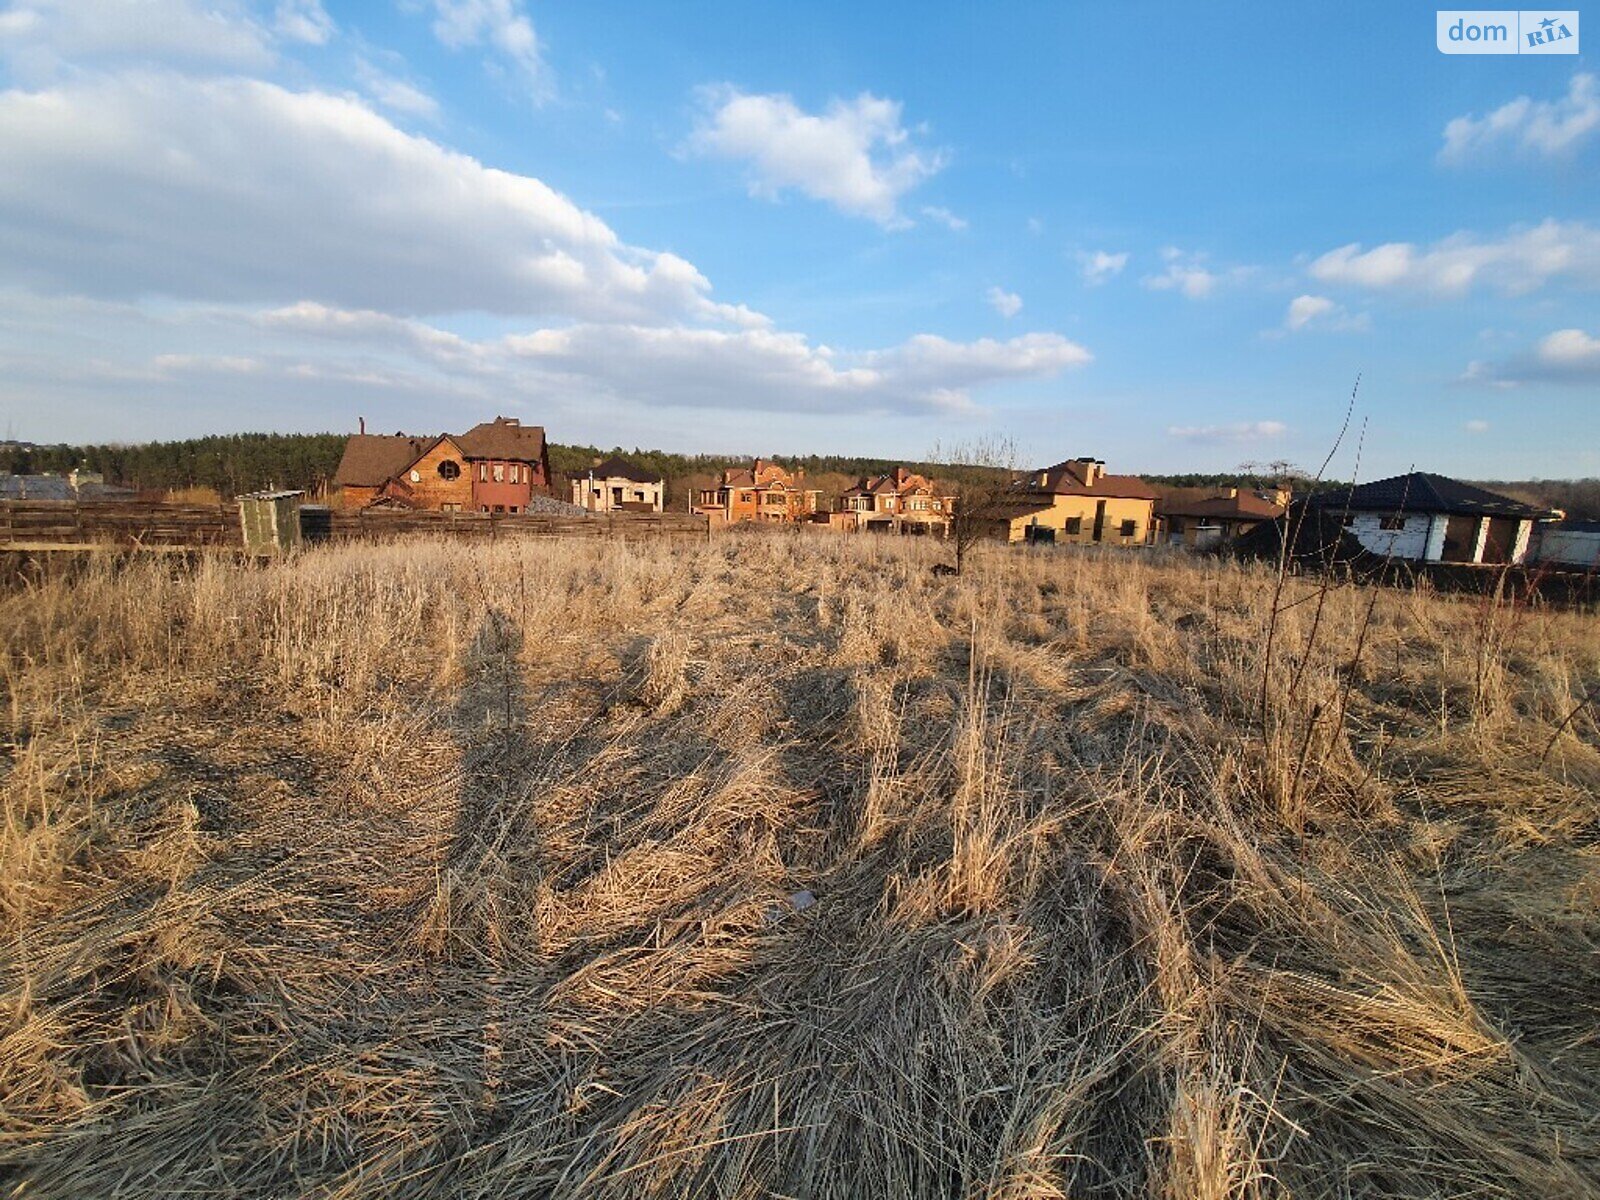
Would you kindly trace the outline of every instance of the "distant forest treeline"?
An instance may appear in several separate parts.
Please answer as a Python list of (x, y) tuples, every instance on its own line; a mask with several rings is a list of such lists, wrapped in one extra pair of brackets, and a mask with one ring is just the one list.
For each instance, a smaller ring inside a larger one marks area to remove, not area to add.
[[(315, 493), (325, 491), (337, 468), (347, 437), (341, 434), (261, 434), (224, 435), (133, 445), (0, 445), (0, 473), (63, 473), (76, 467), (102, 473), (107, 481), (145, 491), (172, 491), (209, 487), (225, 497), (267, 487), (298, 488)], [(750, 456), (678, 454), (652, 450), (549, 444), (550, 465), (556, 476), (579, 475), (595, 462), (616, 454), (662, 476), (670, 485), (683, 481), (707, 481), (726, 468), (749, 464)], [(1482, 481), (1480, 485), (1531, 503), (1564, 510), (1575, 519), (1600, 520), (1600, 478), (1569, 480)], [(824, 490), (836, 490), (842, 481), (892, 470), (901, 460), (839, 455), (773, 456), (772, 460), (790, 470), (801, 469)], [(1270, 474), (1249, 463), (1236, 472), (1144, 475), (1149, 482), (1178, 486), (1252, 485), (1270, 482)], [(982, 469), (904, 462), (908, 466), (953, 483)], [(1341, 485), (1324, 480), (1322, 489)]]

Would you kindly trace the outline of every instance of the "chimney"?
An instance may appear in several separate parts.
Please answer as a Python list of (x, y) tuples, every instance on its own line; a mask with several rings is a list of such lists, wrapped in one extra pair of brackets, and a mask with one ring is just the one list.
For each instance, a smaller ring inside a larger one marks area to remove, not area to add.
[(1077, 461), (1080, 465), (1085, 486), (1093, 486), (1097, 479), (1104, 474), (1104, 462), (1091, 457), (1080, 457)]
[(362, 417), (358, 417), (359, 428), (359, 432), (361, 435), (365, 435), (365, 420), (363, 415)]

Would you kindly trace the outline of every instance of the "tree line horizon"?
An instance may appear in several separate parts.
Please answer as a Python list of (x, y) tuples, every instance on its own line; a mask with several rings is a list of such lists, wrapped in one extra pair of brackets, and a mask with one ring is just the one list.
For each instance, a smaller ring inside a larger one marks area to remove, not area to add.
[[(270, 487), (327, 492), (349, 436), (344, 434), (243, 433), (128, 444), (35, 444), (15, 442), (0, 444), (0, 474), (63, 474), (76, 468), (101, 474), (106, 482), (145, 491), (169, 492), (208, 487), (224, 497)], [(649, 449), (548, 443), (550, 466), (555, 476), (576, 477), (604, 458), (621, 457), (662, 477), (668, 484), (714, 477), (727, 468), (747, 465), (756, 455), (686, 454)], [(901, 465), (955, 485), (990, 478), (1006, 468), (867, 456), (810, 454), (759, 456), (790, 470), (804, 470), (809, 478), (877, 476)], [(1293, 463), (1243, 463), (1233, 471), (1140, 474), (1148, 482), (1180, 487), (1269, 486), (1285, 481), (1322, 491), (1348, 485), (1348, 481), (1326, 479), (1315, 482)], [(1574, 519), (1600, 519), (1600, 478), (1471, 481), (1534, 503), (1563, 509)]]

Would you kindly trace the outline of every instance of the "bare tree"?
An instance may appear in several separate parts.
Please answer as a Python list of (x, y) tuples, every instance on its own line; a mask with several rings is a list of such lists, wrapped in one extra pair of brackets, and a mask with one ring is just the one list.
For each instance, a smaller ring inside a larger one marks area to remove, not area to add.
[(955, 505), (950, 526), (950, 537), (955, 555), (954, 573), (961, 575), (972, 550), (980, 539), (994, 535), (996, 528), (1015, 506), (1011, 488), (1016, 473), (1017, 455), (1015, 443), (1009, 438), (989, 437), (942, 448), (936, 445), (929, 455), (930, 462), (942, 464), (941, 473), (949, 483), (955, 497)]

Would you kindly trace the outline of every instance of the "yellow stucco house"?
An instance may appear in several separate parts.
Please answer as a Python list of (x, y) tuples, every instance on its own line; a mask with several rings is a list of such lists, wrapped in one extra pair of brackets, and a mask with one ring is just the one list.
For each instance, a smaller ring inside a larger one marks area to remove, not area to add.
[(1033, 471), (1013, 484), (998, 507), (996, 532), (1011, 542), (1099, 545), (1147, 545), (1153, 537), (1154, 507), (1159, 493), (1137, 477), (1106, 474), (1104, 462), (1093, 458), (1078, 458)]

